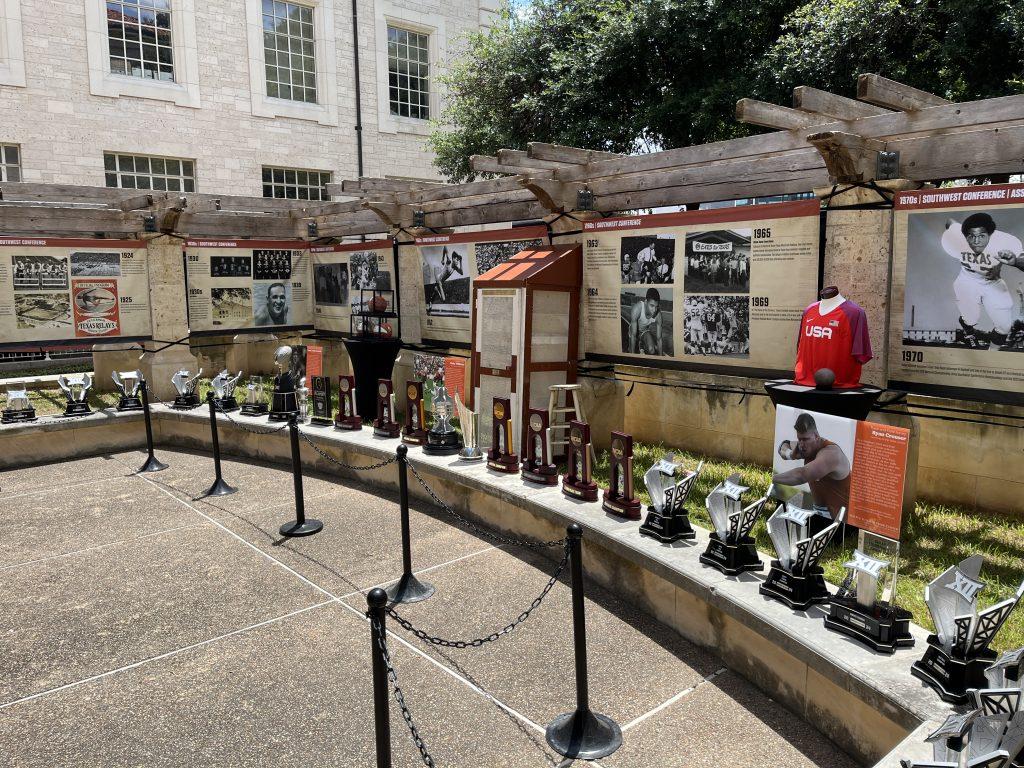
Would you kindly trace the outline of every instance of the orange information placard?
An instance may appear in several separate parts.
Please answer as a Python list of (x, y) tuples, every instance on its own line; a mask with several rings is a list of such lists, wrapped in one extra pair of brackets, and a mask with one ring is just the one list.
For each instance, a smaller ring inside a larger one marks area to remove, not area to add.
[(466, 359), (459, 357), (444, 357), (444, 382), (450, 396), (454, 399), (456, 393), (458, 393), (460, 400), (466, 404), (465, 378), (466, 370)]
[(857, 427), (848, 518), (850, 524), (879, 535), (898, 540), (900, 536), (904, 490), (910, 434), (908, 429), (870, 422), (858, 422)]
[(308, 346), (306, 352), (306, 376), (323, 376), (323, 348), (319, 346)]

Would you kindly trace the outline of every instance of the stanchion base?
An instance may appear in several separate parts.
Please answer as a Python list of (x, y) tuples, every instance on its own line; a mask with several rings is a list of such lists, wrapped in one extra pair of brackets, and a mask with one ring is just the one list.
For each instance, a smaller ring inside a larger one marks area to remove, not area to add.
[(577, 710), (560, 715), (546, 728), (546, 741), (553, 750), (564, 757), (593, 760), (605, 757), (615, 752), (622, 745), (622, 735), (620, 727), (609, 717), (589, 711), (581, 712)]
[(148, 473), (161, 471), (167, 469), (168, 465), (160, 461), (154, 456), (149, 456), (144, 464), (137, 472), (137, 474), (144, 473)]
[(222, 479), (217, 479), (206, 493), (200, 498), (229, 495), (237, 492), (237, 489), (229, 485)]
[(292, 521), (283, 525), (279, 528), (279, 532), (282, 536), (289, 537), (300, 537), (309, 536), (317, 533), (322, 530), (323, 526), (322, 521), (315, 519), (307, 519), (302, 523)]
[(432, 584), (418, 580), (414, 574), (402, 575), (400, 580), (385, 590), (390, 603), (413, 603), (425, 600), (434, 594), (435, 588)]

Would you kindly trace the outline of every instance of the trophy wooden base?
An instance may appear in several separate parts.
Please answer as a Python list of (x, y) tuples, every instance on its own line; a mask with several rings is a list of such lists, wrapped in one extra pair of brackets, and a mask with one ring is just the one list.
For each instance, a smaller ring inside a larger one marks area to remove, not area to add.
[(26, 409), (4, 409), (0, 415), (0, 423), (4, 424), (35, 421), (37, 418), (36, 413), (34, 408)]
[(328, 427), (335, 424), (334, 420), (328, 417), (312, 416), (310, 420), (310, 424), (316, 426)]
[(696, 534), (691, 525), (687, 514), (664, 515), (655, 511), (653, 507), (648, 506), (646, 519), (639, 529), (640, 534), (654, 538), (663, 543), (670, 543), (680, 540), (691, 540), (695, 538)]
[(431, 455), (452, 455), (456, 454), (461, 450), (462, 446), (457, 433), (453, 432), (441, 434), (427, 431), (426, 441), (423, 446), (424, 453)]
[(505, 454), (499, 455), (493, 452), (489, 451), (487, 455), (487, 467), (496, 471), (508, 474), (517, 474), (520, 470), (519, 460), (517, 454)]
[(945, 651), (936, 635), (930, 635), (927, 640), (928, 646), (923, 657), (912, 665), (911, 673), (934, 689), (942, 700), (956, 704), (960, 704), (969, 702), (968, 689), (988, 687), (983, 671), (997, 659), (997, 653), (986, 648), (977, 656), (967, 659), (958, 658)]
[(373, 425), (373, 435), (377, 437), (393, 439), (399, 437), (401, 429), (397, 422), (385, 422), (383, 423), (378, 420), (374, 420)]
[(119, 400), (116, 410), (119, 412), (142, 410), (143, 408), (142, 399), (138, 396), (130, 396), (122, 395)]
[(70, 401), (66, 403), (65, 411), (61, 416), (63, 417), (77, 417), (91, 414), (92, 412), (87, 402), (75, 401)]
[(562, 493), (568, 497), (592, 502), (597, 500), (599, 489), (597, 483), (593, 482), (587, 483), (574, 482), (565, 477), (562, 482)]
[(420, 429), (414, 429), (412, 430), (403, 430), (401, 439), (404, 444), (411, 445), (420, 445), (424, 444), (427, 438), (427, 434), (426, 430)]
[(247, 403), (241, 406), (240, 414), (246, 416), (266, 416), (269, 410), (267, 403)]
[(641, 513), (641, 503), (637, 498), (629, 499), (621, 497), (612, 496), (609, 490), (606, 490), (603, 497), (602, 508), (610, 514), (630, 520), (640, 520), (642, 516)]
[(194, 393), (186, 395), (179, 395), (175, 397), (171, 407), (174, 409), (185, 410), (190, 410), (196, 408), (200, 405), (200, 401), (198, 395)]
[(818, 565), (798, 575), (784, 569), (778, 560), (773, 560), (766, 580), (759, 588), (760, 594), (776, 599), (795, 610), (805, 610), (813, 604), (827, 602), (830, 597), (823, 576), (823, 569)]
[(845, 634), (863, 643), (876, 651), (891, 654), (899, 647), (912, 647), (915, 642), (908, 629), (912, 615), (909, 611), (884, 603), (878, 603), (872, 608), (865, 608), (852, 598), (833, 597), (830, 602), (829, 613), (824, 619), (825, 628)]
[(710, 534), (710, 540), (705, 552), (701, 554), (699, 558), (700, 562), (716, 569), (727, 575), (734, 576), (746, 571), (759, 571), (763, 569), (764, 565), (757, 553), (754, 539), (750, 537), (744, 537), (737, 543), (724, 542), (716, 531)]
[(220, 412), (232, 412), (240, 409), (235, 397), (230, 396), (225, 398), (214, 398), (214, 402), (217, 410)]
[(351, 416), (349, 417), (336, 417), (334, 423), (335, 429), (346, 430), (361, 430), (363, 425), (361, 416)]
[(523, 461), (521, 473), (524, 480), (534, 483), (549, 486), (558, 485), (558, 476), (557, 467), (552, 464), (544, 465), (533, 464), (528, 461)]

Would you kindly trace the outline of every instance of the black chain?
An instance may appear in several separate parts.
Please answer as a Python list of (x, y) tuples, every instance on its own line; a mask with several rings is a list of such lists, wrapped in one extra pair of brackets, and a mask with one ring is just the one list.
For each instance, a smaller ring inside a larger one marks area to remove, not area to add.
[(480, 526), (468, 518), (458, 513), (438, 496), (429, 486), (417, 471), (414, 465), (407, 458), (406, 462), (413, 475), (424, 490), (429, 495), (436, 505), (455, 518), (476, 533), (487, 538), (506, 544), (536, 549), (564, 546), (567, 541), (566, 537), (559, 540), (537, 542), (505, 536)]
[(475, 648), (480, 647), (486, 643), (493, 642), (510, 633), (529, 618), (531, 614), (543, 601), (555, 584), (568, 562), (570, 554), (570, 548), (567, 541), (563, 557), (557, 568), (538, 597), (534, 599), (530, 606), (513, 621), (500, 630), (485, 637), (481, 637), (471, 640), (451, 640), (429, 635), (424, 631), (415, 627), (412, 623), (400, 615), (389, 605), (386, 610), (389, 616), (395, 620), (398, 624), (418, 638), (435, 646), (460, 649), (471, 647)]
[(224, 411), (221, 404), (214, 400), (214, 404), (216, 411), (226, 416), (229, 422), (233, 425), (251, 434), (264, 435), (274, 434), (280, 432), (290, 425), (286, 422), (277, 428), (262, 430), (253, 428), (235, 420), (228, 411)]
[(412, 740), (419, 751), (423, 763), (430, 768), (435, 768), (435, 763), (428, 751), (425, 743), (419, 733), (405, 699), (401, 688), (398, 683), (397, 674), (392, 664), (386, 643), (385, 634), (379, 621), (368, 615), (370, 619), (385, 666), (395, 699), (399, 706), (404, 720), (409, 730)]
[(349, 464), (334, 458), (328, 454), (319, 447), (304, 433), (300, 430), (299, 435), (311, 448), (323, 458), (329, 462), (346, 469), (357, 471), (367, 471), (381, 468), (395, 462), (397, 458), (393, 456), (375, 464), (360, 466)]

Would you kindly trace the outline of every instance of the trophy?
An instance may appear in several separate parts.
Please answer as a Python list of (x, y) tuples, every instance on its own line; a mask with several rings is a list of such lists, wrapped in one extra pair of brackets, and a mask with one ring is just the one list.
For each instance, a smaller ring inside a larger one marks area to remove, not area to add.
[(841, 509), (835, 520), (818, 533), (809, 534), (810, 522), (817, 513), (811, 509), (805, 509), (783, 501), (768, 519), (768, 530), (778, 557), (772, 563), (767, 579), (759, 588), (759, 593), (774, 598), (797, 610), (805, 610), (815, 603), (828, 601), (829, 597), (822, 570), (818, 563), (826, 547), (838, 529), (846, 508)]
[(557, 467), (550, 460), (550, 431), (548, 427), (548, 415), (546, 409), (536, 408), (530, 408), (528, 416), (526, 437), (523, 442), (522, 477), (528, 481), (545, 485), (555, 485), (558, 481)]
[(172, 408), (184, 410), (196, 408), (200, 404), (196, 390), (199, 378), (203, 372), (201, 367), (193, 378), (188, 369), (181, 369), (172, 376), (172, 384), (178, 393), (173, 402)]
[(237, 384), (242, 375), (241, 370), (233, 378), (225, 368), (211, 380), (211, 387), (214, 393), (215, 408), (222, 412), (227, 412), (238, 410), (239, 406), (234, 395)]
[(87, 401), (87, 394), (92, 385), (92, 376), (89, 372), (83, 374), (59, 375), (56, 382), (64, 392), (67, 400), (63, 417), (83, 416), (92, 413)]
[(598, 494), (598, 486), (592, 477), (590, 427), (586, 422), (574, 420), (569, 423), (569, 435), (567, 449), (567, 472), (562, 481), (562, 491), (564, 495), (586, 501), (596, 501)]
[(301, 423), (308, 423), (310, 416), (310, 404), (309, 389), (306, 383), (306, 376), (300, 378), (296, 391), (297, 395), (298, 411), (297, 419)]
[(402, 442), (407, 444), (420, 445), (425, 441), (427, 436), (425, 426), (423, 395), (423, 381), (416, 381), (407, 383), (406, 394), (406, 410), (405, 423), (402, 433)]
[(980, 688), (984, 683), (984, 669), (996, 660), (996, 654), (988, 646), (1024, 593), (1024, 582), (1014, 596), (978, 612), (976, 598), (985, 585), (979, 579), (983, 557), (975, 555), (948, 569), (925, 587), (925, 598), (936, 632), (927, 638), (927, 648), (923, 658), (912, 664), (911, 673), (933, 688), (945, 702), (966, 703), (968, 688)]
[(291, 370), (292, 349), (288, 346), (280, 346), (275, 353), (275, 365), (279, 372), (274, 378), (274, 388), (271, 407), (268, 416), (269, 421), (274, 422), (289, 421), (293, 416), (297, 417), (299, 413), (298, 395), (295, 382)]
[(265, 386), (263, 377), (255, 375), (251, 375), (246, 386), (245, 402), (241, 407), (241, 414), (248, 416), (261, 416), (268, 413), (268, 406), (265, 400)]
[[(933, 761), (924, 762), (905, 760), (900, 761), (902, 768), (956, 768), (979, 765), (969, 760), (973, 721), (982, 713), (977, 708), (966, 712), (950, 714), (937, 729), (925, 738), (925, 743), (932, 743)], [(981, 765), (1003, 766), (1008, 761), (1001, 761), (993, 764), (982, 763)]]
[(142, 410), (143, 406), (140, 392), (144, 377), (140, 370), (122, 372), (113, 371), (111, 375), (114, 382), (120, 392), (119, 402), (117, 406), (117, 411), (121, 412), (125, 411)]
[(454, 397), (460, 425), (462, 429), (464, 447), (459, 451), (458, 458), (465, 461), (478, 461), (485, 457), (479, 447), (478, 439), (479, 423), (479, 414), (470, 410), (463, 404), (457, 390)]
[(503, 473), (513, 474), (519, 472), (519, 462), (518, 457), (513, 450), (511, 410), (510, 399), (496, 397), (493, 402), (492, 417), (492, 446), (487, 453), (487, 467)]
[(884, 599), (887, 593), (894, 594), (894, 590), (884, 588), (884, 576), (891, 563), (870, 556), (859, 550), (854, 551), (852, 559), (843, 566), (848, 569), (848, 575), (836, 596), (832, 596), (824, 622), (826, 627), (853, 637), (879, 652), (894, 653), (897, 647), (911, 647), (915, 643), (909, 628), (912, 614)]
[(1013, 687), (1024, 688), (1024, 682), (1021, 678), (1024, 670), (1024, 647), (1009, 651), (1005, 651), (996, 661), (986, 669), (985, 674), (989, 688), (1008, 688)]
[(311, 380), (312, 386), (312, 412), (311, 423), (320, 426), (329, 426), (334, 423), (331, 414), (332, 406), (331, 399), (332, 395), (330, 378), (326, 376), (312, 376)]
[(378, 383), (377, 396), (377, 417), (373, 423), (373, 434), (378, 437), (394, 438), (399, 436), (400, 426), (393, 420), (394, 410), (394, 399), (392, 382), (388, 379), (381, 378)]
[(688, 497), (703, 467), (702, 461), (695, 471), (686, 471), (680, 462), (675, 461), (674, 454), (668, 454), (651, 467), (644, 475), (644, 481), (653, 504), (647, 507), (648, 515), (638, 531), (643, 535), (650, 536), (664, 543), (669, 543), (682, 539), (691, 540), (697, 535), (691, 526), (685, 506)]
[(641, 520), (641, 503), (634, 495), (632, 471), (633, 467), (633, 437), (621, 432), (612, 431), (611, 438), (610, 468), (611, 472), (611, 487), (605, 490), (602, 507), (606, 511), (614, 515), (632, 520)]
[(27, 392), (26, 383), (18, 381), (11, 381), (6, 384), (7, 392), (7, 404), (0, 415), (0, 423), (27, 422), (36, 420), (35, 410), (32, 406)]
[(335, 428), (347, 430), (357, 430), (362, 428), (362, 418), (356, 414), (355, 399), (355, 381), (353, 376), (347, 375), (339, 375), (339, 409), (335, 421)]
[(432, 404), (434, 419), (433, 425), (427, 434), (423, 452), (433, 455), (451, 455), (459, 452), (462, 446), (457, 433), (451, 423), (454, 413), (455, 406), (443, 382), (435, 385)]
[(700, 555), (700, 562), (715, 568), (732, 577), (744, 571), (760, 571), (764, 566), (757, 552), (751, 532), (769, 497), (762, 497), (744, 508), (742, 498), (749, 488), (741, 484), (739, 474), (734, 474), (714, 488), (706, 498), (705, 503), (714, 527), (705, 552)]

